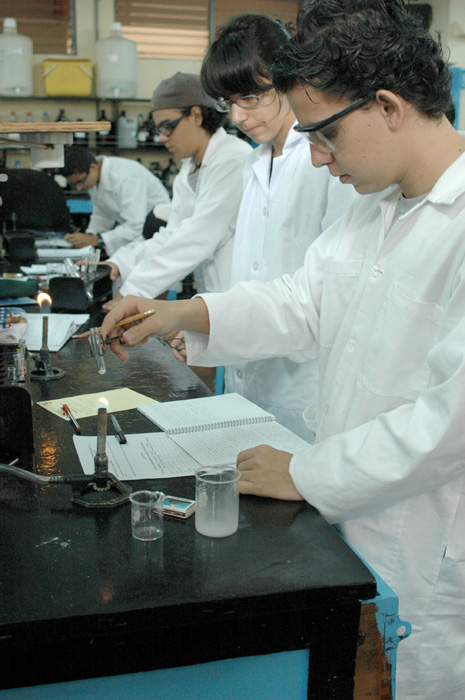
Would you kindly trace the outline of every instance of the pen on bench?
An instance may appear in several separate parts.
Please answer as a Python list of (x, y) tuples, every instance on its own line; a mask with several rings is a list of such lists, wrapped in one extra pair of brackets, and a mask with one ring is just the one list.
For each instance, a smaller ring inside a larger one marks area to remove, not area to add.
[(124, 433), (121, 428), (117, 419), (114, 415), (111, 414), (110, 417), (112, 422), (118, 439), (120, 444), (125, 444), (127, 443), (127, 439)]
[[(143, 319), (152, 315), (156, 313), (155, 309), (150, 309), (144, 312), (130, 316), (121, 320), (114, 325), (114, 328), (117, 328), (135, 321)], [(86, 331), (86, 332), (72, 336), (72, 339), (87, 339), (90, 335), (90, 331)]]
[(73, 415), (69, 407), (65, 404), (63, 404), (62, 408), (63, 412), (67, 415), (76, 433), (79, 434), (81, 433), (81, 429), (78, 422), (77, 421)]

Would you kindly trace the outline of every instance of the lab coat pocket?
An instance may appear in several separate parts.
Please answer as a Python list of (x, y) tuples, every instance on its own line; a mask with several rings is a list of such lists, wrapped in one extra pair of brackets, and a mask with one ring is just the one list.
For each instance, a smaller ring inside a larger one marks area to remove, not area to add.
[(362, 261), (356, 260), (335, 260), (327, 259), (324, 264), (320, 319), (320, 343), (323, 348), (332, 348), (348, 306), (353, 296), (354, 290), (360, 275)]
[(434, 302), (423, 302), (412, 299), (394, 283), (389, 290), (368, 341), (364, 355), (360, 362), (359, 379), (369, 390), (381, 395), (401, 397), (413, 401), (417, 398), (420, 392), (426, 388), (431, 372), (426, 358), (437, 337), (439, 323), (444, 313), (442, 308)]

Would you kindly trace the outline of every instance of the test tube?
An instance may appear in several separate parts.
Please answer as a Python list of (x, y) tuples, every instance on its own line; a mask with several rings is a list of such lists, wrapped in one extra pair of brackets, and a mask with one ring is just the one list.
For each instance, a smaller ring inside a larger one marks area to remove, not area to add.
[(25, 355), (18, 349), (14, 357), (15, 366), (16, 374), (16, 382), (21, 385), (25, 385), (27, 380), (27, 364)]
[(16, 384), (16, 359), (13, 365), (9, 365), (7, 370), (8, 384), (10, 386), (15, 386)]
[(80, 277), (79, 269), (78, 268), (76, 264), (69, 258), (65, 258), (64, 263), (67, 278), (68, 277)]
[(106, 374), (106, 368), (104, 358), (104, 348), (102, 338), (98, 328), (95, 327), (90, 329), (89, 343), (91, 355), (96, 358), (98, 373), (101, 374)]

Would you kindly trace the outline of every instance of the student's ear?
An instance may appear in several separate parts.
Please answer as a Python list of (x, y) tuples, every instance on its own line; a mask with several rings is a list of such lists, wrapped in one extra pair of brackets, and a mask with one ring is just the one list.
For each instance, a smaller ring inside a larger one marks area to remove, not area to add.
[(102, 161), (97, 161), (99, 162), (91, 163), (90, 166), (89, 170), (92, 172), (96, 172), (97, 178), (97, 182), (99, 182), (102, 165)]
[(202, 116), (202, 111), (200, 107), (196, 105), (191, 108), (191, 116), (193, 117), (195, 125), (201, 126), (203, 121)]
[(377, 91), (375, 99), (380, 109), (380, 113), (386, 121), (389, 128), (396, 130), (401, 126), (405, 116), (405, 101), (400, 96), (393, 92), (388, 90), (383, 89)]

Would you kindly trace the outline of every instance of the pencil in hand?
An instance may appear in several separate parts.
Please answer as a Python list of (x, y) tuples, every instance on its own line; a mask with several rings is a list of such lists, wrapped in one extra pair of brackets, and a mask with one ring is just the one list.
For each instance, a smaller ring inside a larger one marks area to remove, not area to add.
[[(114, 325), (114, 329), (131, 323), (140, 320), (144, 319), (156, 313), (155, 309), (150, 309), (146, 311), (123, 319), (118, 322)], [(91, 332), (87, 330), (86, 332), (79, 334), (71, 336), (72, 339), (86, 339), (90, 336)], [(111, 342), (117, 338), (114, 338), (109, 341), (105, 341), (106, 343)]]

